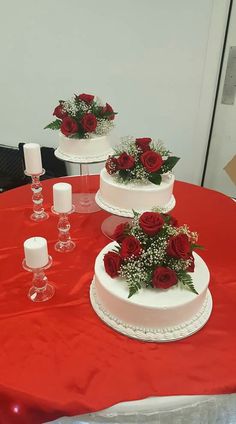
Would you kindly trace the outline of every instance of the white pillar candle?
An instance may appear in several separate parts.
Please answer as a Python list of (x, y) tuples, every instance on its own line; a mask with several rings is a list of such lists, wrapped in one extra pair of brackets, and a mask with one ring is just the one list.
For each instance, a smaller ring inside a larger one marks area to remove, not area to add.
[(40, 145), (36, 143), (25, 143), (23, 147), (24, 153), (25, 165), (25, 169), (28, 174), (32, 175), (37, 174), (41, 174), (42, 172), (42, 161), (41, 156)]
[(72, 188), (71, 184), (65, 183), (57, 183), (53, 185), (53, 208), (55, 212), (62, 213), (67, 213), (71, 211), (72, 207)]
[(48, 263), (49, 259), (48, 258), (48, 252), (47, 241), (45, 238), (41, 237), (33, 237), (26, 240), (25, 239), (24, 246), (24, 250), (26, 265), (31, 268), (40, 268), (44, 266)]

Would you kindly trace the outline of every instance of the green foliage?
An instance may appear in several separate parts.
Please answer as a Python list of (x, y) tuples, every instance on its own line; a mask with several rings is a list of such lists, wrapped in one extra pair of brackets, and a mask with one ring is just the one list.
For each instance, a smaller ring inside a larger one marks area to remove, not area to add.
[(133, 282), (129, 284), (129, 293), (128, 298), (129, 298), (135, 294), (141, 287), (140, 283), (133, 281)]
[(156, 172), (157, 173), (153, 173), (149, 174), (148, 179), (151, 182), (156, 185), (160, 185), (162, 181), (162, 179), (161, 174)]
[(176, 165), (180, 158), (173, 156), (169, 156), (163, 165), (161, 169), (162, 172), (167, 172), (172, 170), (175, 165)]
[(119, 170), (119, 175), (124, 181), (129, 180), (130, 174), (131, 173), (127, 170)]
[(192, 249), (197, 249), (204, 250), (204, 247), (201, 245), (194, 243), (192, 243), (191, 246)]
[(198, 293), (195, 289), (192, 280), (191, 275), (185, 271), (178, 271), (177, 274), (179, 280), (183, 285), (188, 287), (190, 291), (191, 291), (196, 294), (198, 294)]
[(45, 127), (43, 128), (45, 129), (49, 129), (56, 130), (60, 129), (61, 125), (61, 123), (62, 121), (58, 119), (56, 119), (56, 120), (52, 122)]

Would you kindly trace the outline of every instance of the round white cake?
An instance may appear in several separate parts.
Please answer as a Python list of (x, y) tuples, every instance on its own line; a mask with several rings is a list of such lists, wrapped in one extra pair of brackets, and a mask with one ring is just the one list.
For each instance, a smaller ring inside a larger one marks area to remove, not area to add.
[(96, 258), (94, 278), (90, 288), (90, 297), (93, 308), (98, 315), (103, 321), (114, 329), (130, 337), (148, 341), (172, 341), (187, 337), (199, 330), (205, 324), (209, 317), (212, 309), (212, 299), (208, 286), (210, 277), (208, 268), (200, 256), (194, 253), (195, 265), (195, 270), (191, 275), (194, 286), (198, 293), (196, 294), (178, 284), (166, 290), (162, 289), (142, 288), (135, 294), (132, 297), (128, 298), (129, 291), (126, 282), (121, 277), (112, 278), (107, 274), (104, 267), (103, 258), (105, 254), (113, 249), (118, 243), (112, 242), (103, 249)]
[(104, 167), (100, 174), (100, 188), (96, 195), (96, 201), (101, 208), (111, 213), (127, 217), (133, 217), (133, 210), (134, 210), (140, 213), (145, 211), (149, 211), (156, 207), (159, 208), (159, 212), (168, 212), (174, 208), (175, 204), (175, 200), (173, 195), (174, 177), (173, 173), (164, 174), (162, 177), (162, 181), (160, 185), (156, 185), (150, 182), (144, 183), (134, 183), (130, 182), (126, 184), (118, 182), (114, 176), (108, 174), (108, 173)]
[(99, 136), (83, 139), (74, 138), (70, 138), (66, 137), (60, 132), (59, 139), (59, 146), (55, 152), (56, 157), (63, 160), (74, 162), (83, 163), (87, 163), (105, 161), (109, 155), (113, 153), (113, 150), (111, 146), (111, 141), (109, 136)]

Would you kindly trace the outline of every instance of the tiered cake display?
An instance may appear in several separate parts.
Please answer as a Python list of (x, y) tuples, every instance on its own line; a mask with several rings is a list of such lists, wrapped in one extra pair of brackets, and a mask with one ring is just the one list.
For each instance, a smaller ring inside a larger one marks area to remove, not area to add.
[(119, 148), (114, 149), (115, 153), (107, 159), (105, 167), (101, 172), (100, 177), (100, 188), (96, 195), (96, 201), (100, 207), (113, 214), (128, 217), (133, 217), (133, 209), (139, 212), (151, 210), (155, 207), (160, 211), (165, 212), (172, 210), (175, 205), (175, 199), (173, 195), (174, 175), (170, 172), (179, 159), (171, 154), (160, 142), (156, 142), (150, 138), (138, 138), (128, 137), (123, 139)]
[(45, 127), (56, 130), (60, 130), (59, 137), (59, 145), (55, 152), (56, 157), (69, 162), (78, 163), (91, 163), (105, 161), (109, 155), (113, 152), (108, 134), (114, 126), (115, 113), (109, 103), (103, 104), (99, 98), (89, 94), (75, 95), (71, 100), (61, 100), (55, 109), (53, 114), (57, 119)]
[(132, 223), (122, 224), (117, 227), (115, 234), (116, 242), (110, 243), (101, 251), (96, 260), (94, 277), (90, 290), (90, 297), (93, 308), (101, 319), (114, 329), (130, 337), (136, 338), (147, 341), (172, 341), (187, 337), (200, 329), (206, 322), (210, 315), (212, 307), (211, 295), (208, 289), (209, 279), (209, 271), (204, 261), (192, 250), (200, 246), (196, 244), (197, 234), (190, 231), (186, 225), (179, 227), (176, 220), (169, 215), (155, 212), (146, 212), (141, 215), (136, 214)]

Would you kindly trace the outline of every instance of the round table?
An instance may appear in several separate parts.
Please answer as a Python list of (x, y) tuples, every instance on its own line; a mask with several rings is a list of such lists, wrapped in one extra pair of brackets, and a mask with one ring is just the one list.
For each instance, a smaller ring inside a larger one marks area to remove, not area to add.
[[(81, 191), (80, 177), (61, 177), (63, 178), (43, 181), (44, 206), (50, 215), (49, 220), (39, 223), (29, 220), (32, 207), (30, 186), (25, 186), (0, 194), (1, 241), (0, 256), (1, 260), (0, 323), (0, 396), (1, 400), (0, 423), (41, 423), (67, 415), (76, 415), (103, 409), (122, 401), (142, 399), (151, 396), (161, 396), (223, 394), (236, 392), (236, 363), (235, 359), (236, 337), (236, 320), (235, 316), (236, 298), (236, 205), (233, 200), (217, 192), (182, 182), (175, 182), (174, 192), (176, 199), (176, 207), (172, 212), (181, 224), (187, 223), (192, 230), (199, 233), (199, 243), (206, 248), (199, 253), (207, 264), (211, 274), (210, 288), (213, 299), (213, 310), (209, 321), (199, 332), (188, 338), (168, 344), (148, 343), (128, 338), (117, 333), (100, 321), (90, 305), (89, 292), (95, 258), (99, 252), (109, 241), (101, 232), (101, 224), (108, 215), (104, 210), (91, 214), (75, 214), (70, 215), (71, 235), (77, 245), (73, 252), (65, 254), (54, 251), (54, 245), (58, 237), (57, 218), (50, 211), (52, 203), (52, 186), (55, 182), (62, 181), (71, 183), (75, 194)], [(29, 274), (22, 267), (24, 240), (33, 236), (42, 236), (48, 240), (49, 253), (53, 259), (53, 264), (46, 274), (56, 285), (56, 295), (48, 302), (35, 304), (26, 297), (31, 283)], [(89, 176), (93, 192), (98, 189), (99, 176)]]

